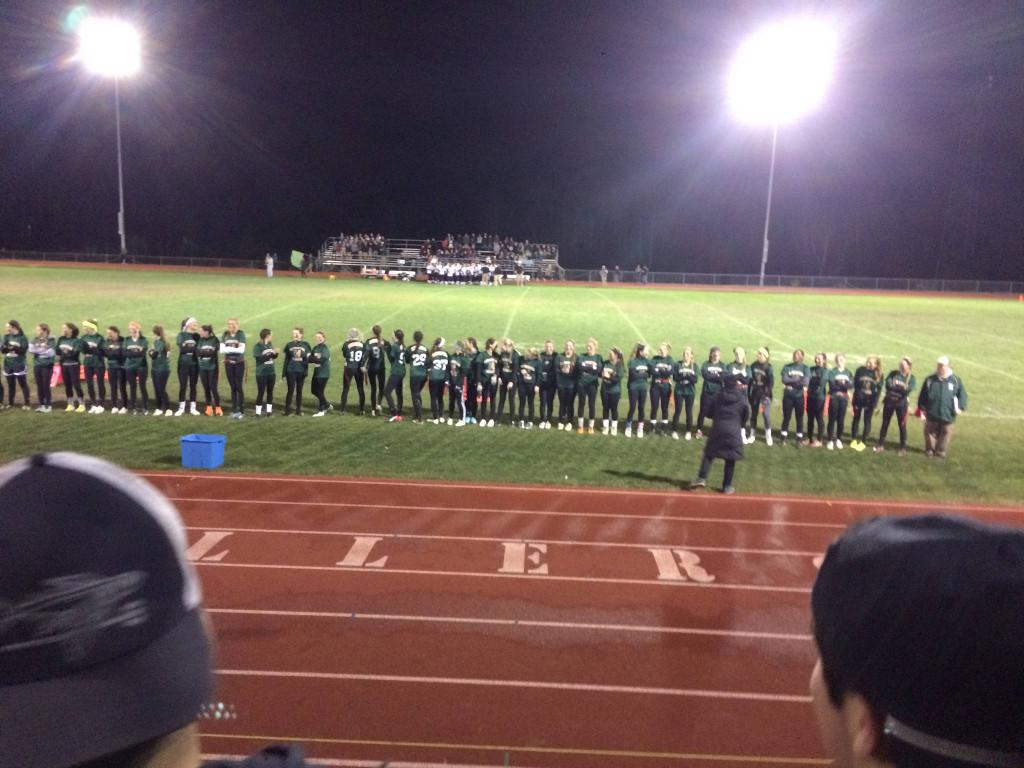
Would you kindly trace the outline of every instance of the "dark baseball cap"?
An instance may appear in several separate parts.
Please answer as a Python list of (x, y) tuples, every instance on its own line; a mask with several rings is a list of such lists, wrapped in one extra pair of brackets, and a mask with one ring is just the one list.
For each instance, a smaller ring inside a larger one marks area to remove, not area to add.
[(167, 498), (141, 478), (100, 459), (72, 453), (53, 453), (15, 461), (0, 469), (0, 713), (0, 752), (6, 764), (23, 768), (60, 768), (92, 760), (173, 732), (193, 722), (213, 688), (211, 647), (202, 620), (200, 587), (192, 566), (184, 558), (186, 543), (180, 516)]
[(916, 765), (940, 759), (1007, 768), (1024, 764), (1024, 531), (953, 516), (923, 515), (907, 517), (880, 517), (855, 524), (829, 547), (811, 594), (814, 631), (827, 687), (834, 700), (851, 691), (863, 695), (883, 722), (887, 759), (899, 754), (908, 759), (897, 764)]

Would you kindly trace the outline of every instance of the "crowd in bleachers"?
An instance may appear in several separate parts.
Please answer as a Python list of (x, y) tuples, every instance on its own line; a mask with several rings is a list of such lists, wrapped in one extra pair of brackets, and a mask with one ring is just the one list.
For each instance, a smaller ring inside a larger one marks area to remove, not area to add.
[(384, 236), (380, 234), (357, 234), (347, 235), (343, 233), (332, 245), (333, 252), (325, 255), (335, 258), (346, 258), (354, 260), (367, 257), (372, 258), (384, 253), (386, 242)]

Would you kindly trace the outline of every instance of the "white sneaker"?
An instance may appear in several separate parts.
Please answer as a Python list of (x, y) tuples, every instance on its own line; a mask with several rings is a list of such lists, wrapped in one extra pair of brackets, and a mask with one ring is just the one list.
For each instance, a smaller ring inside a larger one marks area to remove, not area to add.
[(637, 438), (643, 438), (644, 434), (644, 428), (642, 422), (638, 427), (637, 432), (636, 434)]
[(486, 428), (487, 424), (486, 420), (480, 420), (477, 425), (481, 428)]
[(831, 450), (830, 451), (835, 449), (835, 442), (830, 440), (827, 444), (827, 450)]
[[(465, 426), (466, 422), (461, 420), (457, 422), (455, 422), (454, 426), (459, 427)], [(448, 422), (451, 423), (451, 421)]]
[(533, 426), (534, 426), (532, 422), (525, 422), (525, 429), (529, 430), (533, 428)]
[(632, 426), (629, 424), (627, 424), (624, 434), (625, 434), (625, 437), (630, 438), (632, 437)]
[(178, 415), (170, 409), (168, 409), (164, 412), (164, 416), (168, 417), (176, 415)]
[(452, 418), (448, 418), (447, 421), (447, 425), (451, 426), (454, 423)]
[(193, 405), (189, 411), (189, 414), (193, 416), (199, 416), (202, 414), (194, 404)]
[(322, 417), (325, 415), (325, 411), (321, 410), (317, 410), (312, 416), (314, 418)]
[(690, 432), (686, 432), (684, 436), (685, 441), (689, 441), (693, 438)]
[(489, 419), (487, 423), (487, 427), (491, 427), (491, 428), (495, 426), (495, 423), (493, 419)]
[(602, 435), (609, 435), (610, 432), (610, 428), (607, 423), (605, 423), (602, 428)]
[(765, 437), (765, 441), (767, 446), (769, 447), (773, 446), (773, 441), (772, 436), (770, 432), (766, 432)]
[(172, 414), (176, 416), (180, 416), (184, 415), (186, 408), (184, 402), (178, 406), (180, 407)]
[(835, 442), (836, 449), (838, 450), (842, 450), (843, 448), (843, 444), (841, 440), (837, 439)]
[(672, 440), (679, 440), (679, 436), (677, 432), (675, 431), (671, 432), (671, 434)]
[(163, 416), (164, 412), (158, 409), (153, 411), (152, 416)]

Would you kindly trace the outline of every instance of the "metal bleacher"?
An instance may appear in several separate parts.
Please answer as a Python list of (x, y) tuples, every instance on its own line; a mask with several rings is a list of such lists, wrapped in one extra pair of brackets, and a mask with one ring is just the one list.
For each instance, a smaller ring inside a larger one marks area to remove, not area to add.
[[(422, 249), (430, 241), (422, 239), (385, 238), (383, 247), (375, 252), (362, 250), (353, 254), (346, 248), (344, 236), (327, 238), (317, 253), (317, 270), (331, 272), (355, 272), (367, 277), (388, 277), (394, 279), (414, 279), (425, 272), (428, 259), (421, 255)], [(524, 272), (532, 279), (558, 279), (563, 271), (557, 259), (557, 246), (537, 243), (538, 247), (555, 249), (555, 258), (525, 259), (522, 264)], [(480, 260), (493, 259), (496, 253), (490, 248), (482, 248), (474, 251)], [(510, 276), (513, 268), (508, 262), (500, 262), (497, 269)]]

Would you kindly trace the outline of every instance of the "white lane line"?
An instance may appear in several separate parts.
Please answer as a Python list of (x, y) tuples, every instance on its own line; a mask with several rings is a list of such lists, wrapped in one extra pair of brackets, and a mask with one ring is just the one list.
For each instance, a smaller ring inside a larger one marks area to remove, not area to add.
[(529, 287), (526, 287), (515, 302), (512, 309), (505, 327), (501, 335), (502, 339), (508, 338), (514, 320), (526, 296), (530, 289)]
[(639, 339), (644, 345), (648, 345), (648, 341), (642, 332), (629, 315), (615, 302), (602, 292), (598, 292), (598, 295), (614, 308), (624, 319)]
[(359, 612), (333, 612), (212, 608), (207, 606), (205, 612), (213, 614), (299, 618), (318, 618), (344, 620), (357, 620), (478, 625), (617, 632), (740, 638), (805, 642), (811, 641), (813, 636), (803, 634), (704, 629), (687, 627), (673, 627), (583, 622), (561, 622), (536, 620), (392, 614), (379, 614)]
[(526, 680), (397, 675), (269, 670), (219, 669), (214, 673), (224, 676), (297, 679), (343, 680), (381, 683), (383, 682), (486, 687), (491, 688), (514, 688), (644, 695), (792, 703), (805, 705), (811, 702), (810, 696), (759, 692), (737, 691), (719, 691), (715, 690), (561, 682), (554, 682)]
[[(438, 512), (463, 512), (483, 514), (554, 517), (609, 519), (619, 521), (646, 521), (687, 522), (778, 527), (796, 527), (844, 530), (849, 526), (844, 523), (840, 524), (742, 519), (718, 517), (700, 517), (657, 515), (634, 515), (628, 516), (612, 513), (584, 512), (567, 512), (536, 510), (435, 506), (404, 505), (369, 503), (335, 502), (206, 498), (168, 496), (170, 500), (179, 503), (229, 504), (309, 507), (348, 508), (370, 512), (381, 509)], [(921, 505), (930, 509), (936, 509), (936, 505)]]
[(552, 545), (639, 549), (647, 550), (652, 548), (675, 549), (743, 555), (760, 555), (786, 557), (816, 557), (822, 555), (822, 551), (801, 551), (739, 548), (663, 543), (638, 543), (574, 540), (564, 540), (536, 537), (509, 536), (505, 537), (469, 536), (380, 532), (372, 531), (348, 531), (228, 527), (224, 526), (200, 526), (188, 525), (184, 529), (195, 531), (224, 531), (236, 533), (272, 534), (310, 536), (367, 536), (385, 539), (497, 543), (510, 542), (542, 543)]
[(696, 587), (704, 589), (722, 589), (738, 591), (747, 591), (810, 594), (811, 588), (742, 584), (731, 584), (716, 582), (706, 583), (649, 579), (637, 579), (602, 577), (590, 577), (509, 573), (429, 570), (414, 569), (295, 565), (287, 564), (233, 563), (199, 560), (192, 563), (197, 566), (208, 567), (263, 569), (270, 570), (287, 570), (308, 572), (365, 573), (453, 578), (512, 579), (557, 582), (561, 581), (577, 583), (649, 586)]
[[(657, 497), (689, 502), (701, 498), (678, 491), (666, 491), (588, 486), (563, 486), (496, 483), (491, 484), (349, 477), (329, 477), (302, 475), (278, 475), (255, 473), (216, 473), (200, 474), (171, 471), (147, 471), (135, 471), (137, 476), (175, 480), (231, 480), (250, 484), (254, 482), (414, 487), (419, 490), (482, 489), (492, 492), (496, 489), (541, 493), (547, 496), (577, 494)], [(942, 501), (926, 502), (891, 501), (879, 499), (859, 499), (756, 494), (743, 493), (722, 501), (730, 503), (748, 502), (766, 504), (773, 506), (791, 503), (831, 509), (837, 506), (869, 507), (883, 514), (909, 509), (960, 511), (1024, 512), (1024, 506), (1007, 506), (951, 503)], [(802, 524), (781, 520), (766, 521), (750, 521), (773, 525), (825, 525), (809, 523)], [(718, 502), (714, 497), (703, 496), (711, 505)], [(622, 519), (632, 519), (631, 516), (605, 515)], [(656, 516), (652, 516), (656, 519), (671, 519)]]

